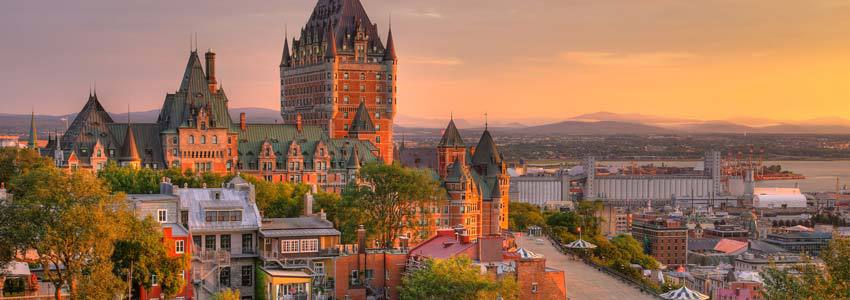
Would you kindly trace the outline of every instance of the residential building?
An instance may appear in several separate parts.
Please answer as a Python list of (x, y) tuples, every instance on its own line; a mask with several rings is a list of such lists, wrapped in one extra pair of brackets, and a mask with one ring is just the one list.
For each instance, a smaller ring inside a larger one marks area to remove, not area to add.
[(635, 218), (632, 224), (632, 234), (636, 240), (643, 244), (645, 252), (652, 256), (661, 263), (668, 266), (680, 266), (686, 264), (688, 239), (688, 230), (684, 223), (676, 219), (675, 218)]
[[(160, 194), (130, 194), (126, 197), (135, 215), (141, 219), (150, 218), (161, 224), (164, 238), (163, 242), (168, 249), (168, 254), (173, 257), (191, 257), (193, 249), (189, 231), (179, 221), (179, 197), (171, 193), (169, 182), (162, 182)], [(180, 292), (172, 296), (178, 299), (193, 299), (192, 273), (187, 270), (191, 270), (191, 262), (187, 263), (186, 269), (182, 272), (186, 285)], [(140, 299), (162, 299), (160, 288), (155, 277), (151, 279), (154, 285), (149, 289), (142, 289), (139, 294)]]

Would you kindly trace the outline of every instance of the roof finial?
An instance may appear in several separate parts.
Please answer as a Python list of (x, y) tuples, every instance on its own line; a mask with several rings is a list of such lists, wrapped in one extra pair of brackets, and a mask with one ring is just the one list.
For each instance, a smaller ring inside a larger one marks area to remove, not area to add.
[(450, 116), (450, 121), (453, 121), (453, 111), (451, 111)]
[(489, 129), (488, 128), (488, 113), (486, 112), (484, 113), (485, 121), (485, 130)]
[(197, 52), (198, 47), (198, 43), (197, 32), (195, 32), (194, 35), (194, 43), (195, 43), (194, 47), (194, 51)]
[(97, 98), (96, 82), (96, 80), (94, 80), (94, 87), (93, 89), (94, 93), (94, 97)]

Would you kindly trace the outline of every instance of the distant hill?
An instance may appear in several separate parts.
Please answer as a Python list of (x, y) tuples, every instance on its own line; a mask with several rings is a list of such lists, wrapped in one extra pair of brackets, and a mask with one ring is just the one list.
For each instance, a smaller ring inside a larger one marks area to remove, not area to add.
[(651, 124), (676, 123), (697, 122), (697, 120), (682, 118), (657, 116), (640, 114), (622, 114), (602, 111), (604, 112), (598, 112), (579, 115), (571, 118), (568, 120), (591, 122), (606, 121)]
[[(240, 112), (246, 112), (248, 123), (270, 123), (281, 122), (282, 119), (278, 110), (263, 108), (233, 108), (229, 110), (232, 120), (238, 123)], [(0, 134), (11, 135), (21, 135), (26, 134), (29, 129), (31, 116), (28, 114), (10, 114), (0, 113)], [(36, 115), (36, 126), (40, 134), (45, 136), (48, 132), (57, 130), (63, 131), (66, 125), (63, 118), (66, 118), (69, 125), (76, 116), (76, 112), (72, 114), (55, 116), (51, 115)], [(156, 122), (160, 109), (158, 109), (130, 113), (131, 121), (137, 123), (151, 123)], [(127, 122), (127, 112), (115, 113), (111, 112), (110, 115), (115, 122)]]
[(673, 130), (655, 126), (636, 123), (609, 121), (586, 122), (578, 121), (565, 121), (556, 123), (522, 128), (503, 129), (504, 132), (508, 133), (532, 135), (538, 134), (551, 135), (604, 135), (627, 134), (650, 134), (673, 133)]

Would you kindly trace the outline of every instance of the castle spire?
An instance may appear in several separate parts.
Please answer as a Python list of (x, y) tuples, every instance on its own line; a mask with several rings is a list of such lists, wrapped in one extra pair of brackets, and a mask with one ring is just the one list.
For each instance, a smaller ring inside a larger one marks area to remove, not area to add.
[(393, 39), (391, 25), (390, 25), (388, 33), (387, 44), (384, 55), (384, 60), (390, 60), (394, 61), (398, 59), (395, 52)]
[(282, 58), (281, 60), (280, 67), (289, 66), (290, 64), (291, 58), (290, 51), (288, 43), (288, 30), (285, 25), (285, 36), (283, 49)]
[(333, 29), (333, 25), (328, 24), (330, 25), (326, 26), (328, 27), (327, 38), (327, 49), (325, 53), (325, 58), (330, 60), (331, 59), (335, 59), (336, 55), (337, 55), (336, 40), (335, 34)]
[(127, 129), (125, 135), (126, 137), (121, 149), (122, 160), (125, 166), (126, 165), (134, 166), (139, 167), (141, 160), (137, 149), (136, 140), (132, 128), (132, 123), (130, 122), (129, 105), (128, 108), (128, 120)]
[(27, 147), (31, 149), (33, 149), (38, 150), (37, 141), (37, 132), (35, 119), (34, 115), (34, 111), (33, 109), (31, 116), (31, 121), (30, 128), (29, 132), (30, 134)]

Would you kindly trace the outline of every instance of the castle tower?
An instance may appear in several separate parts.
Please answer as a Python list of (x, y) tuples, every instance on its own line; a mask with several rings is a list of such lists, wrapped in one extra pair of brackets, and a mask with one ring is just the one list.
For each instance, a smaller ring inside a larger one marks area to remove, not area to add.
[(125, 135), (125, 140), (121, 148), (121, 156), (119, 159), (121, 165), (124, 166), (140, 167), (141, 161), (137, 148), (135, 136), (132, 129), (132, 124), (128, 123), (127, 128)]
[(452, 118), (451, 118), (437, 147), (438, 173), (441, 179), (446, 178), (448, 167), (458, 160), (462, 164), (466, 164), (465, 158), (466, 156), (466, 148), (462, 138)]
[(33, 110), (31, 117), (31, 121), (29, 133), (29, 137), (27, 147), (30, 149), (38, 150), (37, 139), (37, 132), (35, 119), (34, 115), (34, 111)]
[[(360, 0), (319, 0), (305, 26), (301, 29), (299, 38), (292, 41), (291, 50), (287, 36), (285, 41), (280, 67), (281, 89), (281, 115), (285, 124), (295, 124), (297, 115), (301, 113), (303, 125), (319, 125), (333, 138), (350, 137), (369, 141), (377, 146), (385, 164), (393, 161), (393, 121), (396, 109), (396, 82), (397, 60), (390, 29), (385, 47), (380, 38), (377, 25), (371, 22)], [(351, 131), (354, 127), (354, 117), (362, 103), (373, 124), (373, 134)]]

